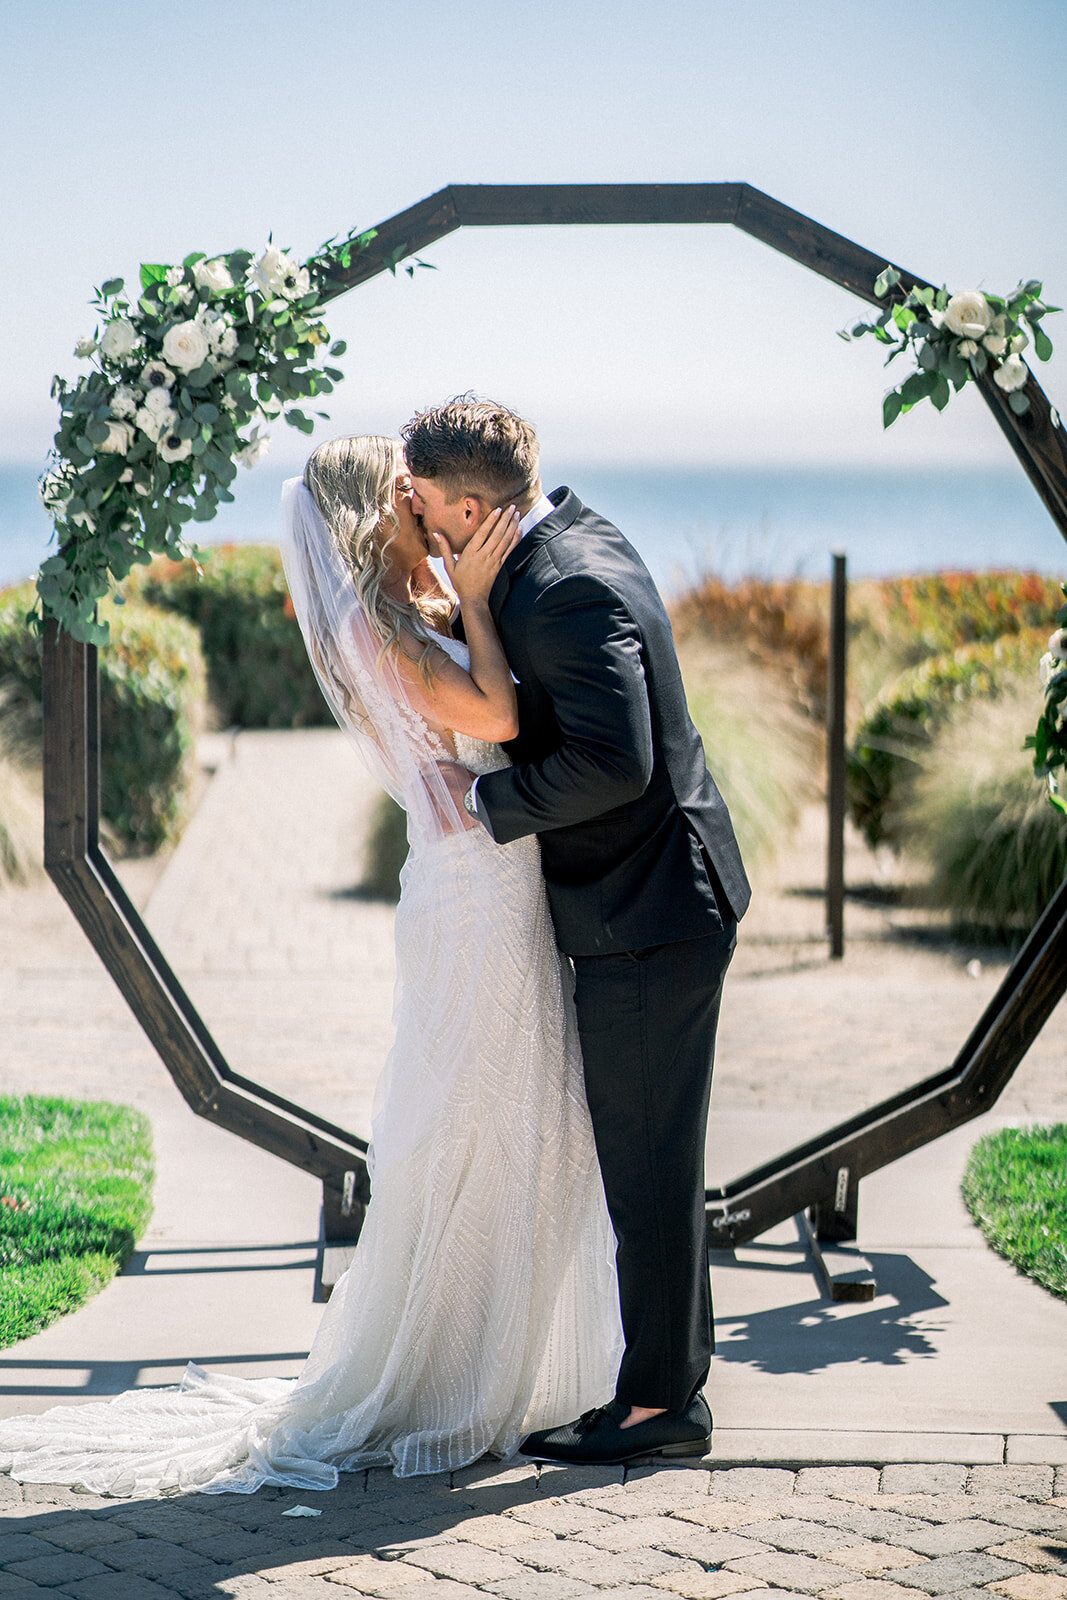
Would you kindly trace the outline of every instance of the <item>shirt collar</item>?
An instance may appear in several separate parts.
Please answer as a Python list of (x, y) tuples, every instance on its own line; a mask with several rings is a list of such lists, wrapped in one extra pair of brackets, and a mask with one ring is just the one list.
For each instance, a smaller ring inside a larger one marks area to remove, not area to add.
[(546, 493), (542, 493), (541, 497), (525, 514), (519, 522), (519, 536), (523, 536), (529, 532), (557, 509)]

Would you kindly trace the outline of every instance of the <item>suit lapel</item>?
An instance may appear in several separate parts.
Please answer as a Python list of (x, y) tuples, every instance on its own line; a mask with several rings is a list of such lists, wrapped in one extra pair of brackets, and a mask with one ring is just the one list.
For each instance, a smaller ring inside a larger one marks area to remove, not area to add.
[(552, 492), (549, 497), (555, 503), (555, 510), (526, 534), (507, 558), (490, 591), (489, 606), (494, 622), (498, 622), (512, 584), (532, 559), (538, 549), (571, 526), (583, 508), (582, 504), (569, 488), (563, 487)]

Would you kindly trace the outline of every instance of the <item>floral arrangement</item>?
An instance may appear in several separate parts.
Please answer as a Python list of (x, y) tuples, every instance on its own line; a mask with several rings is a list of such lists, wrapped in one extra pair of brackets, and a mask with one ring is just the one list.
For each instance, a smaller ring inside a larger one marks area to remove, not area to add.
[[(100, 644), (108, 638), (108, 625), (95, 619), (96, 603), (136, 565), (161, 552), (178, 559), (193, 553), (185, 538), (188, 523), (209, 521), (220, 502), (229, 502), (238, 464), (250, 469), (270, 447), (262, 426), (283, 414), (288, 424), (310, 434), (315, 422), (292, 402), (328, 394), (344, 373), (332, 366), (315, 364), (325, 345), (334, 359), (344, 355), (344, 342), (330, 343), (320, 305), (330, 274), (376, 237), (369, 231), (326, 246), (305, 264), (272, 243), (257, 257), (244, 249), (210, 258), (192, 253), (179, 265), (145, 264), (140, 269), (140, 294), (133, 300), (120, 277), (105, 282), (93, 299), (103, 326), (75, 346), (76, 357), (93, 361), (93, 370), (72, 384), (57, 375), (51, 391), (60, 404), (60, 423), (39, 493), (55, 524), (59, 550), (39, 568), (36, 606), (28, 620), (37, 630), (52, 616), (79, 641)], [(394, 272), (399, 252), (387, 261)]]
[[(1067, 796), (1061, 790), (1063, 774), (1067, 772), (1067, 603), (1057, 614), (1058, 627), (1049, 638), (1047, 651), (1040, 660), (1039, 668), (1045, 703), (1034, 734), (1027, 737), (1025, 747), (1033, 750), (1034, 771), (1038, 776), (1046, 778), (1051, 802), (1062, 814), (1067, 815)], [(1067, 583), (1061, 588), (1067, 598)]]
[[(1023, 390), (1030, 372), (1021, 354), (1032, 342), (1038, 359), (1048, 361), (1053, 347), (1041, 324), (1043, 317), (1061, 309), (1042, 303), (1042, 283), (1029, 279), (1004, 298), (973, 289), (950, 295), (946, 288), (918, 287), (890, 303), (875, 322), (859, 322), (839, 335), (848, 340), (871, 334), (889, 349), (886, 366), (905, 351), (914, 354), (918, 368), (883, 398), (883, 425), (887, 427), (926, 397), (939, 411), (945, 409), (953, 390), (958, 392), (970, 378), (980, 376), (992, 366), (993, 382), (1005, 393), (1013, 413), (1023, 415), (1031, 405)], [(900, 285), (901, 273), (894, 267), (886, 266), (875, 281), (874, 292), (882, 300)]]

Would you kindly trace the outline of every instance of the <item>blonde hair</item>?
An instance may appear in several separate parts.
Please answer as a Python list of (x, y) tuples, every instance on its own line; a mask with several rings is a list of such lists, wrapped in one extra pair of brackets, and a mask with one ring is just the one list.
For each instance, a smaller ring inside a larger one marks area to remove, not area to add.
[(426, 681), (431, 677), (430, 658), (435, 647), (427, 629), (450, 634), (451, 603), (443, 597), (421, 596), (412, 601), (399, 600), (387, 591), (385, 551), (400, 529), (392, 501), (396, 475), (404, 465), (399, 441), (386, 436), (369, 435), (334, 439), (319, 446), (306, 462), (303, 480), (314, 499), (339, 552), (351, 574), (359, 599), (381, 644), (378, 665), (392, 648), (405, 650), (405, 637), (423, 641), (417, 667)]

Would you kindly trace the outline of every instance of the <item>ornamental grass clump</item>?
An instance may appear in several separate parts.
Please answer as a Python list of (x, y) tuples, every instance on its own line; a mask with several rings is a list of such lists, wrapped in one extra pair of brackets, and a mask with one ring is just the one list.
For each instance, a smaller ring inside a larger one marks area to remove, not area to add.
[(908, 833), (904, 813), (907, 784), (920, 768), (933, 736), (954, 707), (972, 699), (993, 698), (1018, 681), (1025, 687), (1036, 680), (1037, 663), (1048, 636), (1041, 629), (1027, 629), (1000, 639), (972, 644), (928, 659), (905, 671), (885, 688), (859, 724), (848, 753), (847, 790), (851, 818), (872, 847), (884, 843), (899, 846)]
[(151, 1134), (147, 1118), (133, 1109), (102, 1102), (78, 1102), (42, 1097), (0, 1097), (0, 1347), (6, 1347), (33, 1334), (74, 1309), (107, 1284), (130, 1257), (151, 1216), (153, 1172)]
[(819, 719), (825, 715), (829, 629), (829, 589), (826, 583), (748, 578), (729, 584), (711, 573), (672, 606), (671, 619), (678, 641), (703, 638), (716, 643), (742, 645), (745, 652), (788, 682), (797, 701), (810, 714)]
[(1067, 873), (1067, 818), (1048, 805), (1044, 786), (1035, 776), (1023, 748), (1023, 738), (1032, 715), (1032, 694), (1022, 693), (1022, 686), (1010, 687), (996, 700), (978, 701), (958, 708), (936, 735), (909, 790), (902, 820), (909, 848), (930, 863), (928, 893), (936, 905), (950, 910), (955, 928), (963, 935), (1018, 944), (1036, 921)]

